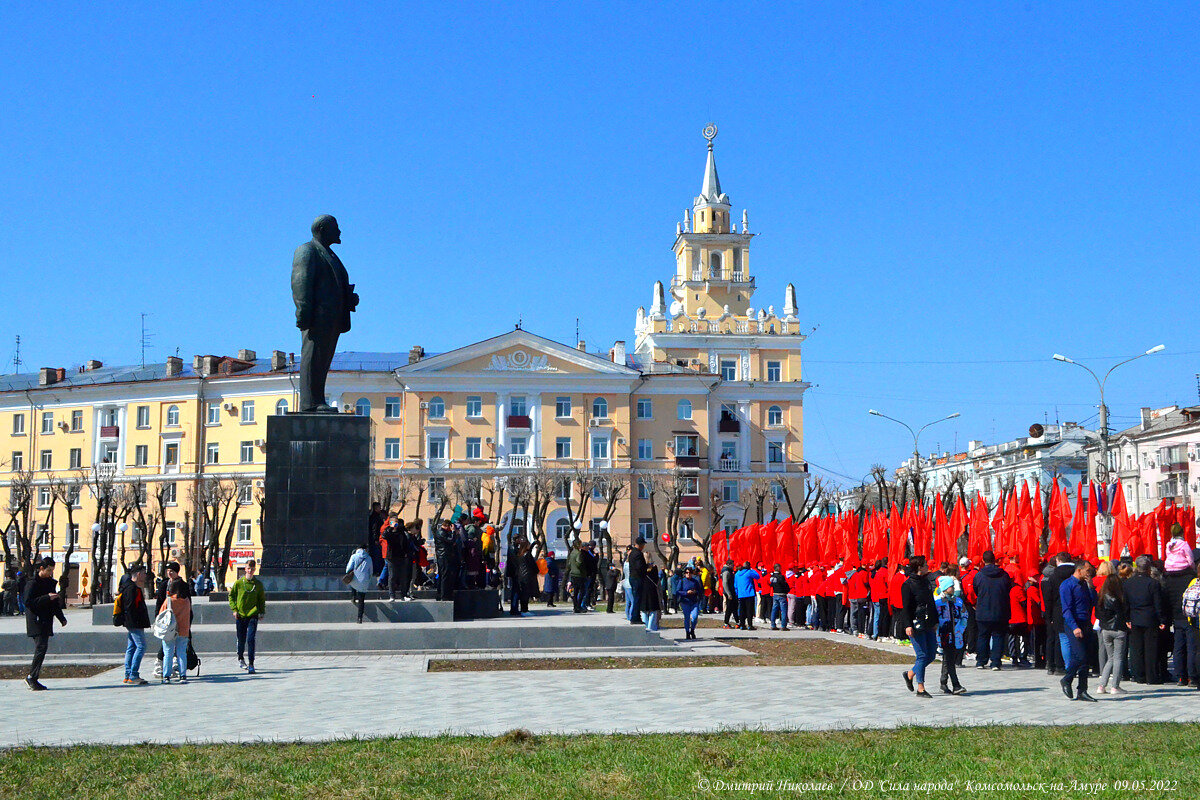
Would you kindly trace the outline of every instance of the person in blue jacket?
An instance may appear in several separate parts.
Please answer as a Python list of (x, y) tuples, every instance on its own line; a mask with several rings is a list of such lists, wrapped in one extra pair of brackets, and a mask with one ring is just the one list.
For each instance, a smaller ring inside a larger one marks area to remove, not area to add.
[(739, 629), (746, 630), (757, 630), (753, 624), (755, 599), (756, 595), (755, 590), (756, 584), (762, 577), (761, 573), (751, 568), (750, 561), (745, 561), (741, 569), (735, 574), (734, 583), (740, 610)]
[(700, 606), (704, 598), (703, 586), (697, 575), (697, 571), (693, 566), (689, 565), (683, 569), (683, 573), (676, 583), (675, 598), (682, 612), (685, 632), (685, 639), (696, 639), (695, 630), (699, 614)]
[(967, 693), (959, 681), (956, 669), (964, 643), (964, 638), (968, 620), (963, 601), (956, 592), (955, 579), (951, 576), (943, 576), (938, 579), (938, 590), (934, 597), (938, 615), (938, 634), (943, 653), (940, 679), (941, 691), (946, 694), (961, 695)]
[[(1069, 699), (1096, 702), (1087, 692), (1088, 672), (1087, 652), (1088, 636), (1092, 634), (1091, 616), (1095, 603), (1095, 589), (1087, 578), (1088, 561), (1081, 559), (1076, 561), (1073, 576), (1063, 581), (1059, 588), (1063, 628), (1059, 635), (1061, 649), (1067, 672), (1060, 682), (1063, 692)], [(1072, 694), (1072, 683), (1078, 678), (1078, 689)]]

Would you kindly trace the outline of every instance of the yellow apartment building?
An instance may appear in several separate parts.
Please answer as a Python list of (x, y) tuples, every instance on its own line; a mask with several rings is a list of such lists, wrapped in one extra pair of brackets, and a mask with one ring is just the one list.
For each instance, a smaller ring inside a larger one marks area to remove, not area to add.
[[(638, 307), (631, 346), (620, 340), (605, 352), (563, 344), (519, 328), (448, 352), (427, 355), (420, 345), (403, 352), (337, 354), (328, 380), (329, 397), (345, 412), (371, 417), (374, 483), (410, 500), (402, 516), (432, 519), (443, 498), (479, 497), (480, 487), (518, 486), (520, 478), (552, 480), (556, 489), (539, 522), (550, 548), (564, 551), (573, 526), (607, 529), (618, 545), (665, 525), (664, 494), (676, 497), (678, 541), (686, 558), (717, 510), (721, 529), (740, 526), (751, 487), (767, 487), (778, 498), (789, 483), (804, 481), (802, 341), (794, 287), (785, 287), (781, 312), (771, 305), (755, 307), (748, 214), (743, 210), (740, 228), (732, 221), (730, 199), (721, 190), (710, 138), (702, 188), (675, 231), (675, 272), (668, 285), (654, 283), (649, 311)], [(0, 498), (28, 493), (29, 503), (5, 510), (9, 548), (16, 548), (14, 525), (32, 533), (37, 551), (63, 560), (69, 535), (77, 542), (71, 560), (94, 578), (90, 547), (97, 500), (89, 486), (98, 476), (141, 492), (143, 505), (159, 508), (169, 542), (203, 516), (196, 495), (201, 481), (219, 479), (237, 487), (231, 518), (233, 566), (261, 553), (261, 502), (267, 416), (295, 408), (297, 361), (278, 350), (265, 359), (245, 349), (235, 356), (195, 356), (189, 365), (177, 357), (143, 367), (108, 367), (93, 360), (76, 369), (44, 368), (38, 372), (0, 377)], [(73, 496), (72, 530), (55, 488), (73, 480), (84, 485)], [(492, 509), (501, 522), (522, 531), (530, 522), (510, 504)], [(129, 555), (139, 534), (132, 515), (119, 536)], [(579, 511), (579, 485), (594, 485), (589, 506)]]

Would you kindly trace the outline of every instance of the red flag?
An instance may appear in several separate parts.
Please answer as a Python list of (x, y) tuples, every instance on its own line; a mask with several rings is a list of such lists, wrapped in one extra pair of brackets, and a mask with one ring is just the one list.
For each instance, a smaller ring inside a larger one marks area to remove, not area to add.
[(1069, 548), (1066, 536), (1066, 523), (1069, 512), (1069, 506), (1066, 499), (1065, 490), (1055, 481), (1051, 491), (1049, 514), (1049, 537), (1046, 550), (1047, 558)]
[(947, 553), (948, 549), (947, 544), (949, 536), (948, 528), (949, 524), (947, 520), (941, 494), (936, 494), (934, 509), (934, 528), (935, 532), (933, 546), (933, 564), (936, 566), (948, 561)]
[(1115, 486), (1115, 494), (1112, 502), (1111, 513), (1114, 523), (1111, 546), (1110, 557), (1116, 558), (1121, 556), (1124, 549), (1131, 544), (1131, 538), (1134, 534), (1133, 524), (1127, 512), (1122, 483), (1117, 482)]

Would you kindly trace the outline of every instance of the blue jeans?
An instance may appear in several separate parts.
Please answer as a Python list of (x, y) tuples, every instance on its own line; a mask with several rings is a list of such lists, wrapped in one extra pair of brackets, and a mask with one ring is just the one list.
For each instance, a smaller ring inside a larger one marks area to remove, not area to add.
[(1007, 621), (993, 622), (977, 621), (978, 636), (977, 641), (977, 666), (983, 666), (990, 660), (990, 666), (1000, 668), (1008, 629)]
[(633, 602), (633, 594), (631, 588), (625, 586), (623, 588), (625, 600), (625, 615), (628, 621), (632, 621), (634, 605)]
[(875, 601), (871, 603), (872, 611), (872, 621), (871, 626), (872, 636), (877, 639), (881, 635), (880, 631), (884, 608), (884, 601)]
[(642, 593), (644, 589), (643, 585), (639, 585), (630, 589), (632, 603), (629, 612), (631, 622), (640, 622), (642, 616), (640, 608), (640, 602)]
[(145, 642), (144, 631), (140, 629), (128, 629), (124, 669), (126, 679), (140, 679), (140, 665), (145, 652)]
[(923, 630), (914, 629), (910, 640), (912, 644), (916, 658), (912, 668), (915, 683), (924, 684), (926, 667), (935, 659), (937, 648), (937, 636), (936, 629), (931, 627)]
[(779, 619), (784, 629), (788, 627), (787, 611), (786, 607), (787, 599), (786, 595), (774, 595), (772, 598), (772, 608), (770, 614), (770, 623), (773, 629), (776, 627), (776, 619)]
[(249, 665), (253, 667), (255, 655), (255, 643), (257, 627), (259, 619), (256, 615), (255, 617), (241, 617), (236, 620), (237, 648), (237, 654), (239, 661), (243, 660), (243, 655)]
[(1059, 642), (1065, 665), (1066, 674), (1062, 680), (1062, 684), (1069, 684), (1078, 678), (1078, 690), (1086, 693), (1088, 680), (1088, 671), (1086, 645), (1085, 640), (1075, 636), (1073, 632), (1067, 631), (1059, 633)]
[(643, 613), (645, 620), (645, 630), (655, 632), (659, 630), (658, 622), (659, 618), (659, 611), (648, 611)]
[(683, 619), (685, 631), (690, 632), (694, 631), (698, 620), (700, 609), (700, 602), (693, 602), (683, 601), (680, 605), (683, 615)]
[(810, 596), (809, 601), (806, 624), (811, 628), (816, 628), (819, 624), (819, 620), (818, 599), (814, 596)]
[(164, 658), (163, 663), (163, 679), (167, 680), (173, 673), (183, 677), (186, 673), (186, 655), (189, 638), (178, 636), (170, 641), (162, 640)]

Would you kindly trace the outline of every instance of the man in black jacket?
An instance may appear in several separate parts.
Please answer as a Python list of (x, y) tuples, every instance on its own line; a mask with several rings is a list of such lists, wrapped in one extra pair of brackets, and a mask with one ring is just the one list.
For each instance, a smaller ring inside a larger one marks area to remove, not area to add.
[(992, 671), (1000, 671), (1010, 614), (1010, 591), (1012, 587), (1012, 578), (997, 565), (993, 551), (987, 550), (982, 557), (984, 566), (974, 575), (973, 590), (976, 596), (975, 612), (978, 630), (977, 660), (976, 669), (986, 669), (989, 658)]
[(1069, 553), (1062, 551), (1055, 555), (1056, 566), (1050, 578), (1043, 578), (1042, 589), (1047, 646), (1046, 660), (1047, 674), (1052, 675), (1065, 674), (1065, 665), (1060, 647), (1054, 646), (1063, 630), (1061, 609), (1060, 588), (1063, 581), (1073, 577), (1075, 570), (1074, 560)]
[(1151, 556), (1142, 555), (1135, 558), (1135, 574), (1126, 581), (1124, 589), (1129, 608), (1132, 629), (1129, 636), (1129, 663), (1133, 682), (1147, 684), (1161, 684), (1163, 679), (1158, 667), (1159, 634), (1166, 626), (1170, 619), (1167, 610), (1162, 585), (1149, 574), (1152, 563)]
[(401, 599), (407, 599), (407, 588), (403, 579), (406, 565), (411, 570), (411, 562), (408, 550), (409, 546), (409, 541), (407, 533), (400, 521), (395, 515), (390, 515), (382, 531), (382, 537), (386, 545), (386, 565), (388, 572), (388, 589), (390, 602), (396, 602), (399, 587)]
[(140, 666), (145, 650), (145, 629), (151, 626), (149, 614), (143, 592), (146, 582), (146, 573), (143, 565), (135, 564), (130, 571), (130, 581), (119, 594), (118, 599), (120, 603), (124, 626), (127, 630), (127, 645), (125, 657), (125, 685), (145, 685), (149, 683), (140, 677)]
[(644, 578), (646, 573), (646, 561), (643, 549), (646, 541), (640, 536), (635, 540), (633, 549), (630, 551), (627, 562), (629, 569), (629, 578), (632, 601), (632, 615), (629, 623), (637, 625), (643, 624), (641, 613), (641, 599), (643, 591)]
[(29, 675), (25, 679), (27, 686), (35, 692), (48, 689), (38, 681), (43, 662), (48, 649), (48, 640), (53, 634), (53, 622), (56, 617), (63, 626), (67, 624), (63, 609), (63, 604), (53, 577), (55, 562), (48, 556), (35, 564), (36, 574), (25, 586), (23, 598), (27, 627), (27, 635), (35, 640), (34, 654)]

